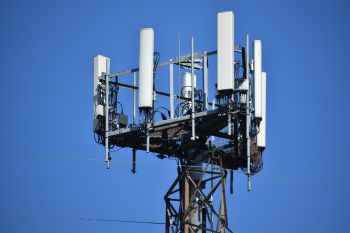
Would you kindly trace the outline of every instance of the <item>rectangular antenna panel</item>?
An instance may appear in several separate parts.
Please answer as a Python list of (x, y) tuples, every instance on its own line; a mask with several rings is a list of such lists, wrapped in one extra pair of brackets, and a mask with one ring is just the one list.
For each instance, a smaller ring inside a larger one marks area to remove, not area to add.
[(110, 63), (110, 59), (107, 57), (100, 55), (98, 55), (94, 57), (94, 84), (93, 88), (94, 88), (93, 109), (93, 118), (94, 116), (93, 125), (93, 131), (95, 132), (97, 128), (99, 121), (97, 120), (97, 116), (100, 115), (105, 115), (101, 112), (104, 108), (100, 105), (104, 105), (103, 101), (100, 97), (98, 91), (98, 86), (100, 83), (99, 79), (102, 75), (103, 73), (110, 74), (110, 69), (109, 71)]
[(264, 72), (262, 72), (262, 83), (261, 87), (262, 87), (261, 91), (262, 109), (262, 119), (260, 123), (259, 130), (259, 132), (257, 136), (257, 146), (265, 148), (266, 146), (266, 73)]
[(218, 72), (217, 77), (217, 84), (218, 82), (217, 90), (219, 91), (230, 90), (234, 90), (234, 71), (233, 67), (234, 51), (234, 15), (232, 11), (222, 12), (218, 13), (217, 24), (217, 68)]
[(260, 40), (254, 40), (254, 97), (255, 117), (257, 118), (261, 118), (262, 116), (261, 94), (262, 86), (262, 59), (262, 45)]
[(154, 32), (152, 28), (145, 28), (140, 31), (140, 37), (139, 72), (139, 99), (138, 104), (139, 102), (138, 108), (152, 108), (153, 102), (153, 69), (154, 63), (153, 65), (154, 41)]

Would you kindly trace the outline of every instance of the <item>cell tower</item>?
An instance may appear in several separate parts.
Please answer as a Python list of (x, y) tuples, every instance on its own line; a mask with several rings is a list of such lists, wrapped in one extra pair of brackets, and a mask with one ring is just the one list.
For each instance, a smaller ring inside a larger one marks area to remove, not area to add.
[[(99, 55), (94, 58), (94, 116), (93, 129), (96, 142), (105, 146), (105, 159), (107, 168), (110, 169), (110, 148), (114, 146), (132, 148), (132, 172), (136, 172), (136, 151), (141, 150), (155, 153), (160, 158), (176, 159), (178, 163), (178, 175), (165, 195), (166, 209), (166, 232), (233, 232), (228, 223), (226, 199), (226, 179), (230, 173), (230, 192), (233, 193), (233, 171), (240, 169), (247, 175), (248, 191), (250, 191), (251, 176), (262, 170), (262, 154), (265, 148), (266, 114), (266, 73), (262, 72), (262, 44), (260, 40), (253, 40), (253, 59), (250, 58), (250, 41), (247, 33), (245, 45), (234, 45), (234, 14), (230, 11), (217, 13), (217, 51), (194, 52), (194, 38), (191, 39), (191, 54), (180, 56), (159, 63), (159, 53), (154, 51), (154, 31), (151, 27), (140, 30), (140, 48), (139, 67), (115, 73), (110, 73), (110, 58)], [(133, 94), (133, 109), (132, 122), (128, 123), (128, 117), (119, 106), (118, 92), (120, 88), (130, 89)], [(169, 92), (160, 91), (154, 81), (158, 68), (169, 66)], [(183, 85), (177, 96), (174, 92), (174, 65), (185, 71), (183, 78)], [(210, 57), (217, 55), (217, 79), (208, 79), (208, 61)], [(209, 102), (208, 82), (215, 83), (215, 100)], [(169, 107), (159, 106), (155, 96), (169, 97)], [(125, 75), (133, 76), (133, 85), (120, 82), (119, 77)], [(139, 115), (138, 124), (136, 120), (137, 106)], [(178, 105), (174, 105), (176, 98)]]

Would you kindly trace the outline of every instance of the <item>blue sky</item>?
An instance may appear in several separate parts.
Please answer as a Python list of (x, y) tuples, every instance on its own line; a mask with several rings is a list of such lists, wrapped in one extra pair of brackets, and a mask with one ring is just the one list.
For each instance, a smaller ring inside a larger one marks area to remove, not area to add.
[[(0, 232), (163, 232), (164, 226), (91, 221), (81, 220), (82, 217), (150, 221), (165, 221), (163, 196), (175, 177), (176, 170), (174, 161), (159, 160), (152, 154), (138, 153), (137, 174), (131, 174), (129, 163), (114, 163), (108, 172), (103, 162), (84, 159), (104, 160), (103, 148), (94, 143), (92, 130), (93, 55), (102, 54), (110, 57), (112, 72), (138, 66), (139, 28), (153, 27), (155, 31), (155, 49), (161, 53), (161, 62), (178, 55), (178, 35), (181, 34), (181, 53), (190, 53), (190, 37), (194, 35), (196, 51), (216, 50), (216, 15), (218, 11), (231, 10), (235, 12), (235, 43), (244, 45), (245, 34), (249, 32), (252, 39), (261, 39), (263, 43), (263, 68), (267, 73), (267, 148), (264, 154), (264, 168), (261, 173), (253, 177), (252, 192), (246, 192), (246, 178), (239, 172), (235, 173), (235, 193), (228, 196), (230, 226), (237, 232), (346, 232), (350, 212), (350, 179), (347, 166), (350, 161), (348, 149), (350, 83), (348, 74), (350, 46), (350, 4), (346, 0), (320, 1), (227, 0), (208, 1), (0, 1), (0, 46), (1, 94), (2, 104), (0, 118), (2, 125), (0, 133)], [(113, 153), (114, 161), (131, 161), (131, 149)], [(160, 71), (157, 84), (162, 91), (167, 89), (166, 81), (160, 78), (166, 71)], [(210, 83), (215, 83), (215, 58), (210, 64)], [(308, 180), (313, 182), (300, 182), (286, 178)], [(125, 82), (131, 82), (131, 77), (125, 76)], [(324, 186), (315, 183), (330, 184)]]

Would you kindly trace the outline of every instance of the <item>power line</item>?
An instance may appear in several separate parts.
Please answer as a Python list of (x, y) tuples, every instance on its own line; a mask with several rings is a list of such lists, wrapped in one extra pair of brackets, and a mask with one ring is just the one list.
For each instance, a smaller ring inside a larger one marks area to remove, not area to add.
[(87, 157), (69, 156), (55, 155), (50, 156), (46, 155), (41, 155), (23, 154), (19, 154), (5, 153), (1, 153), (0, 156), (3, 157), (19, 157), (35, 159), (42, 159), (57, 160), (61, 159), (62, 160), (76, 160), (89, 161), (104, 162), (104, 160), (100, 159), (91, 158)]
[(117, 219), (98, 218), (92, 217), (80, 217), (74, 216), (76, 217), (66, 216), (60, 216), (40, 215), (28, 214), (8, 213), (0, 213), (0, 217), (7, 217), (26, 218), (30, 218), (51, 219), (67, 220), (82, 221), (87, 221), (108, 222), (126, 223), (139, 224), (145, 224), (158, 225), (162, 225), (166, 224), (164, 222), (148, 221), (129, 220)]
[[(60, 160), (71, 160), (86, 161), (101, 162), (105, 162), (105, 160), (88, 157), (76, 156), (72, 156), (54, 155), (52, 156), (44, 155), (16, 154), (8, 153), (0, 153), (0, 157), (19, 157), (31, 159), (37, 159)], [(293, 178), (289, 177), (279, 176), (272, 175), (258, 174), (258, 176), (270, 178), (289, 182), (300, 183), (308, 185), (318, 186), (320, 187), (339, 190), (350, 191), (350, 186), (344, 186), (332, 184), (318, 182), (306, 179)], [(164, 166), (177, 167), (177, 164), (169, 163), (147, 162), (139, 161), (138, 164), (166, 167)], [(118, 164), (132, 164), (132, 161), (120, 160), (112, 160), (111, 163)], [(198, 168), (201, 166), (189, 166), (183, 165), (185, 167)]]

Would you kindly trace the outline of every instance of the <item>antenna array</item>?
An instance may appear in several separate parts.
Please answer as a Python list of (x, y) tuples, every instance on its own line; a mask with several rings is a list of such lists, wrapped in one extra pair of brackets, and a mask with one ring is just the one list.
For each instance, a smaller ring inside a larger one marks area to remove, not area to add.
[[(176, 57), (159, 63), (159, 53), (154, 51), (154, 31), (151, 27), (140, 30), (140, 50), (139, 67), (111, 74), (109, 58), (99, 55), (94, 58), (94, 116), (93, 129), (96, 142), (105, 146), (105, 160), (108, 169), (111, 157), (110, 148), (114, 146), (133, 148), (133, 166), (132, 171), (136, 173), (136, 150), (156, 153), (159, 158), (175, 158), (178, 162), (178, 175), (165, 196), (166, 208), (166, 232), (225, 232), (232, 232), (228, 225), (226, 198), (226, 178), (229, 170), (230, 178), (230, 192), (233, 192), (233, 171), (240, 169), (247, 175), (249, 192), (251, 176), (262, 170), (262, 154), (266, 145), (266, 73), (262, 71), (262, 44), (260, 40), (253, 40), (253, 60), (250, 60), (250, 44), (249, 35), (246, 36), (246, 44), (243, 46), (234, 44), (234, 14), (230, 11), (218, 13), (217, 24), (217, 51), (194, 52), (194, 38), (191, 39), (191, 54)], [(128, 123), (128, 116), (118, 107), (122, 104), (118, 100), (119, 88), (131, 89), (133, 96), (133, 105), (132, 124)], [(209, 102), (208, 83), (208, 59), (217, 54), (217, 72), (215, 101)], [(154, 81), (158, 68), (169, 66), (169, 92), (158, 91)], [(183, 77), (183, 85), (179, 95), (174, 94), (173, 65), (187, 71)], [(157, 105), (156, 95), (169, 97), (169, 108)], [(133, 74), (133, 85), (120, 82), (118, 77)], [(203, 87), (199, 87), (198, 82), (202, 77)], [(136, 123), (137, 107), (139, 115), (139, 123)], [(178, 104), (174, 107), (174, 99), (179, 99)], [(221, 140), (222, 144), (216, 143), (217, 138)], [(158, 112), (162, 119), (155, 117)], [(138, 91), (138, 104), (135, 98)], [(139, 86), (136, 85), (137, 73)]]

